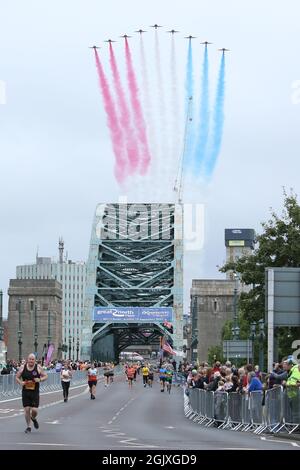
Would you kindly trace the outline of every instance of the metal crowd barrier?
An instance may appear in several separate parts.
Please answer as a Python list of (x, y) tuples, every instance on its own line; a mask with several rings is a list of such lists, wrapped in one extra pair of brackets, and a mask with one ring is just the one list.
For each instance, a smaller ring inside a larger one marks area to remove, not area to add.
[[(0, 401), (7, 399), (21, 396), (22, 392), (22, 388), (16, 381), (16, 374), (14, 373), (12, 374), (0, 375)], [(61, 382), (60, 373), (52, 370), (47, 371), (48, 376), (47, 380), (42, 382), (40, 385), (40, 389), (41, 393), (59, 390), (61, 387)], [(82, 384), (87, 383), (87, 373), (88, 372), (84, 371), (77, 370), (72, 372), (71, 386), (81, 385)], [(115, 376), (122, 374), (122, 370), (116, 366), (115, 371)], [(102, 379), (103, 375), (100, 369), (100, 378)]]
[(267, 431), (273, 433), (278, 433), (283, 429), (290, 434), (300, 428), (300, 387), (287, 387), (284, 389), (280, 386), (269, 390), (265, 393), (261, 391), (255, 391), (248, 394), (241, 394), (234, 392), (213, 392), (192, 388), (185, 387), (184, 401), (185, 415), (193, 421), (208, 427), (213, 425), (219, 428), (228, 429), (235, 431), (251, 431), (257, 434)]
[(174, 372), (173, 377), (173, 383), (176, 385), (184, 385), (186, 381), (186, 379), (184, 375), (182, 373), (178, 372)]

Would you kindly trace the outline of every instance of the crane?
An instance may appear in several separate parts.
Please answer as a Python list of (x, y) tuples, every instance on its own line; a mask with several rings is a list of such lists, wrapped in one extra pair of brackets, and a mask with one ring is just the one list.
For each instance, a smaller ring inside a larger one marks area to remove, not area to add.
[(189, 98), (186, 117), (185, 127), (184, 131), (183, 148), (179, 161), (177, 173), (173, 190), (177, 195), (177, 203), (181, 204), (182, 202), (183, 177), (183, 167), (185, 156), (188, 137), (189, 123), (193, 121), (192, 114), (192, 102), (193, 98), (191, 95)]

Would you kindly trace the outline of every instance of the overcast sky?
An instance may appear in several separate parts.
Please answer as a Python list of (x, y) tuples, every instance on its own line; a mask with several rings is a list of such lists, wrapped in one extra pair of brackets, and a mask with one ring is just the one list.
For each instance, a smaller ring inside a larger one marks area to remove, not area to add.
[[(165, 88), (168, 89), (169, 59), (170, 55), (169, 38), (164, 31), (173, 27), (182, 33), (176, 37), (176, 51), (179, 83), (184, 83), (187, 42), (183, 36), (191, 34), (198, 37), (193, 44), (195, 63), (200, 69), (202, 57), (200, 41), (211, 40), (210, 59), (212, 88), (215, 83), (219, 58), (217, 47), (227, 47), (231, 50), (226, 57), (225, 125), (221, 152), (210, 184), (193, 188), (193, 201), (205, 204), (205, 242), (202, 251), (187, 255), (186, 293), (192, 277), (220, 277), (216, 267), (225, 259), (224, 228), (235, 227), (260, 228), (260, 222), (269, 217), (269, 207), (280, 210), (282, 203), (282, 185), (299, 192), (300, 161), (299, 156), (300, 105), (293, 97), (293, 83), (300, 79), (299, 28), (300, 6), (298, 0), (286, 1), (188, 0), (129, 0), (125, 1), (73, 0), (42, 2), (35, 0), (0, 0), (0, 82), (5, 83), (6, 103), (0, 105), (0, 225), (0, 286), (6, 294), (10, 278), (14, 278), (16, 265), (34, 261), (38, 245), (40, 256), (57, 256), (58, 236), (63, 236), (69, 257), (74, 260), (87, 259), (92, 219), (97, 202), (115, 202), (125, 189), (119, 188), (113, 176), (113, 153), (97, 79), (92, 51), (87, 47), (96, 43), (104, 47), (102, 55), (107, 72), (107, 51), (103, 40), (131, 32), (141, 27), (148, 30), (144, 48), (149, 56), (149, 80), (154, 84), (156, 73), (153, 63), (153, 31), (148, 26), (154, 22), (165, 26), (159, 33)], [(139, 37), (135, 37), (130, 44), (137, 66)], [(114, 47), (120, 59), (123, 44), (118, 42)], [(164, 181), (159, 180), (155, 183), (164, 189)], [(183, 128), (182, 111), (178, 115)], [(185, 198), (189, 201), (189, 187)]]

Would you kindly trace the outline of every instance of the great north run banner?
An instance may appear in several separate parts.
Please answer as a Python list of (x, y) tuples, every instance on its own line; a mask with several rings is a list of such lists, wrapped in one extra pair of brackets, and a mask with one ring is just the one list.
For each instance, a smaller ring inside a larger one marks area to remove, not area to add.
[(151, 307), (147, 308), (139, 307), (94, 307), (93, 312), (93, 316), (92, 320), (96, 322), (116, 322), (120, 323), (122, 322), (126, 323), (131, 322), (141, 322), (150, 323), (154, 322), (158, 323), (162, 323), (165, 321), (173, 321), (173, 308), (169, 307)]

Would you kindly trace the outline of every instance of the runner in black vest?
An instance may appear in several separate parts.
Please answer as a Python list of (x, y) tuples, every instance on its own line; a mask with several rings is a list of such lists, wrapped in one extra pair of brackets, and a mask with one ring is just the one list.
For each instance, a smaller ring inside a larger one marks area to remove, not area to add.
[(22, 400), (27, 427), (25, 431), (27, 433), (31, 432), (31, 427), (30, 425), (32, 420), (34, 426), (37, 430), (40, 427), (36, 418), (38, 413), (39, 401), (39, 383), (47, 379), (48, 376), (41, 366), (36, 363), (35, 355), (31, 353), (28, 357), (27, 361), (24, 365), (20, 367), (16, 375), (16, 380), (22, 387)]

